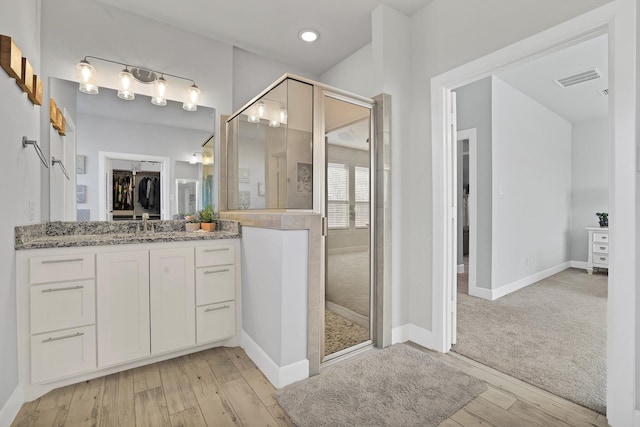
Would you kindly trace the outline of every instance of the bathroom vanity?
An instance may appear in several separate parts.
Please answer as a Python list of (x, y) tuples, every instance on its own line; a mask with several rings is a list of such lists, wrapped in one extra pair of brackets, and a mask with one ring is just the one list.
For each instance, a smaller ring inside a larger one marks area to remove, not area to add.
[(49, 223), (16, 228), (16, 261), (19, 362), (19, 374), (26, 400), (34, 399), (54, 388), (220, 345), (239, 345), (238, 332), (241, 328), (239, 227), (235, 221), (220, 221), (221, 232), (185, 232), (182, 221), (153, 221), (156, 232), (141, 231), (138, 222)]

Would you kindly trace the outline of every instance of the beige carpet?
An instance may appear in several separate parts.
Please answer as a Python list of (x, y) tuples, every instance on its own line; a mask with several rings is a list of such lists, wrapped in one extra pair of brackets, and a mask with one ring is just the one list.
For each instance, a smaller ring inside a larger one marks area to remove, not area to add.
[(583, 270), (569, 269), (492, 302), (458, 293), (458, 342), (452, 349), (458, 353), (555, 394), (604, 414), (606, 409), (606, 337), (607, 303), (607, 273), (600, 273), (590, 276)]
[(423, 352), (403, 344), (397, 344), (383, 350), (373, 350), (363, 357), (330, 367), (318, 375), (278, 390), (274, 395), (297, 427), (318, 426), (436, 426), (442, 421), (452, 415), (487, 388), (485, 383), (443, 363)]
[(369, 265), (368, 252), (364, 251), (357, 251), (348, 253), (334, 254), (329, 254), (327, 262), (327, 275), (326, 298), (329, 301), (353, 311), (364, 316), (369, 316)]
[(365, 328), (328, 310), (325, 310), (325, 355), (332, 354), (368, 340), (369, 336), (368, 328)]

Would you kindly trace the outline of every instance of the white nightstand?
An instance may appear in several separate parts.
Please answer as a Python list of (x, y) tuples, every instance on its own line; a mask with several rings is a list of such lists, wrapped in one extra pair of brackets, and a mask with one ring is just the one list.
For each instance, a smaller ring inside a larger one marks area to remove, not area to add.
[(608, 268), (609, 262), (609, 236), (607, 227), (586, 227), (588, 234), (588, 259), (586, 267), (588, 274), (592, 274), (595, 268)]

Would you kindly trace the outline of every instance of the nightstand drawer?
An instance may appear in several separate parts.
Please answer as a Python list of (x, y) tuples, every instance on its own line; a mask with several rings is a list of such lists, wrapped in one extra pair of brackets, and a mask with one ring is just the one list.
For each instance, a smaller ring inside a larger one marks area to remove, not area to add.
[(609, 252), (608, 244), (605, 244), (601, 243), (599, 244), (593, 244), (592, 246), (592, 250), (594, 254), (594, 258), (597, 254), (608, 254)]
[(47, 283), (76, 280), (81, 279), (90, 279), (95, 277), (95, 258), (94, 254), (73, 254), (69, 255), (52, 256), (38, 257), (32, 257), (29, 261), (30, 284)]
[(593, 242), (599, 243), (597, 242), (603, 242), (605, 243), (609, 241), (608, 234), (609, 233), (600, 233), (597, 232), (593, 233)]
[(608, 254), (600, 254), (594, 253), (593, 256), (593, 263), (596, 264), (604, 264), (608, 265), (608, 262), (609, 258)]
[(218, 245), (220, 246), (202, 247), (196, 247), (196, 259), (195, 261), (196, 267), (200, 267), (235, 264), (235, 254), (234, 247), (230, 245)]
[(30, 305), (31, 333), (34, 334), (87, 325), (95, 323), (95, 286), (93, 278), (88, 280), (30, 286)]

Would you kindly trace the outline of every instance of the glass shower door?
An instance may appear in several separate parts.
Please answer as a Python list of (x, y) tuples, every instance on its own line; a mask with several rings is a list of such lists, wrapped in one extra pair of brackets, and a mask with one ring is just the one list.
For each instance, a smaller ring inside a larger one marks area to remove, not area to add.
[(324, 362), (371, 344), (372, 332), (371, 240), (370, 234), (371, 214), (371, 109), (339, 98), (325, 95), (325, 120), (326, 186), (325, 209), (327, 220), (325, 289)]

